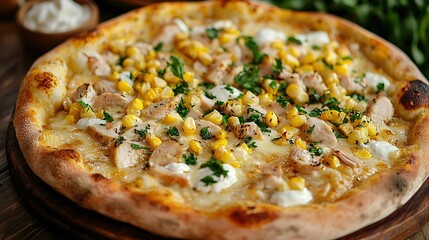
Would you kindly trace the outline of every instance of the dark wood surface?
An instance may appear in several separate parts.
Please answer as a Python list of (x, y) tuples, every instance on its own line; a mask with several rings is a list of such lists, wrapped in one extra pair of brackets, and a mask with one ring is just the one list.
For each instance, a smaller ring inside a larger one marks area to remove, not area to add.
[[(20, 188), (19, 195), (15, 186), (19, 186), (19, 181), (13, 183), (11, 175), (11, 167), (7, 164), (6, 149), (6, 135), (9, 122), (15, 103), (20, 82), (31, 65), (38, 55), (30, 52), (23, 47), (17, 33), (15, 23), (11, 20), (0, 20), (0, 239), (73, 239), (77, 236), (88, 238), (101, 236), (84, 229), (77, 228), (74, 224), (70, 229), (63, 226), (68, 224), (61, 215), (57, 215), (48, 209), (41, 208), (41, 212), (34, 211), (28, 201), (34, 201), (33, 205), (42, 204), (32, 197), (32, 192), (25, 188)], [(396, 213), (399, 217), (394, 225), (390, 224), (384, 225), (383, 229), (374, 232), (376, 238), (389, 239), (389, 235), (384, 235), (382, 231), (395, 231), (400, 239), (417, 232), (408, 239), (413, 240), (429, 239), (429, 223), (420, 228), (420, 225), (427, 221), (429, 201), (429, 188), (424, 188), (420, 196), (413, 198), (414, 204), (404, 209), (404, 213), (417, 218), (408, 218), (401, 213)], [(101, 20), (107, 19), (120, 13), (120, 12), (101, 6)], [(375, 231), (370, 227), (356, 233), (356, 237), (365, 237), (367, 231)], [(52, 218), (51, 222), (45, 218)], [(383, 224), (389, 220), (382, 220)]]

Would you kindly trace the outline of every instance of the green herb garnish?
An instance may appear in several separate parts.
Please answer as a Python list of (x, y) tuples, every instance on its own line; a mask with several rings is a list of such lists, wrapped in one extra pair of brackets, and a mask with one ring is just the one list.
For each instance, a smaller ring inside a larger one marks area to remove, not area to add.
[(208, 129), (210, 127), (204, 127), (206, 128), (202, 128), (200, 132), (200, 137), (201, 135), (202, 139), (207, 140), (213, 138), (213, 136)]
[(169, 62), (167, 62), (167, 66), (169, 67), (171, 72), (177, 77), (183, 80), (184, 80), (184, 74), (185, 70), (184, 66), (184, 62), (180, 57), (174, 56), (170, 56)]
[(167, 128), (167, 135), (171, 136), (171, 137), (175, 136), (179, 136), (179, 130), (175, 127), (174, 126), (172, 127)]
[(277, 58), (276, 57), (275, 62), (273, 65), (273, 71), (276, 75), (280, 74), (280, 73), (284, 68), (283, 64), (281, 59)]
[(103, 114), (104, 118), (103, 119), (109, 122), (113, 122), (114, 120), (112, 116), (108, 113), (105, 111), (103, 111)]
[(254, 64), (258, 64), (261, 63), (264, 57), (268, 55), (264, 53), (262, 53), (259, 51), (259, 47), (253, 38), (254, 37), (248, 36), (244, 36), (240, 38), (242, 38), (245, 40), (245, 44), (248, 49), (253, 53), (253, 59), (252, 63)]
[(234, 78), (234, 81), (238, 83), (242, 87), (247, 90), (248, 90), (257, 95), (261, 92), (261, 88), (259, 86), (259, 71), (258, 67), (254, 66), (244, 65), (244, 69)]
[(185, 102), (184, 102), (183, 98), (182, 98), (176, 108), (176, 110), (181, 117), (184, 118), (185, 118), (187, 114), (188, 114), (190, 110), (185, 106)]
[(226, 177), (228, 172), (228, 171), (224, 169), (221, 162), (212, 157), (212, 158), (200, 166), (200, 168), (204, 168), (208, 167), (213, 173), (213, 175), (219, 177), (222, 175)]
[(115, 143), (115, 147), (116, 147), (123, 143), (124, 140), (125, 142), (125, 138), (122, 136), (120, 136), (120, 137), (116, 139)]
[(137, 145), (139, 144), (132, 143), (131, 146), (132, 149), (141, 150), (149, 150), (149, 147), (145, 146)]
[(301, 40), (300, 40), (297, 38), (293, 36), (290, 36), (289, 38), (288, 36), (287, 43), (292, 43), (300, 45), (302, 44)]
[(256, 142), (254, 142), (252, 138), (248, 136), (244, 138), (244, 142), (246, 143), (249, 148), (256, 148), (257, 146), (256, 147)]
[(211, 39), (213, 40), (214, 39), (218, 37), (218, 34), (219, 30), (215, 28), (207, 28), (206, 31), (207, 36)]
[(154, 50), (157, 52), (161, 51), (163, 47), (163, 42), (159, 42), (158, 44), (154, 46)]
[(191, 152), (189, 156), (186, 156), (186, 154), (183, 154), (182, 157), (187, 165), (196, 165), (197, 163), (197, 159), (195, 155)]

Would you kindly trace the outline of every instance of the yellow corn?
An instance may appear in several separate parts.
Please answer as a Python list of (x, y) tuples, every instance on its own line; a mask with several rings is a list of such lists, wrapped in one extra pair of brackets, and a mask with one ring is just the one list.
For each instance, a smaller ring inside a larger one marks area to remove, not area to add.
[(145, 135), (147, 136), (145, 137), (146, 141), (151, 149), (151, 150), (155, 150), (157, 148), (162, 144), (162, 140), (153, 134), (149, 133)]
[(156, 87), (163, 88), (167, 86), (167, 82), (161, 78), (156, 76), (156, 78), (155, 76), (152, 83), (153, 87)]
[(329, 64), (334, 65), (337, 61), (337, 56), (335, 52), (331, 51), (327, 51), (325, 54), (324, 60)]
[(303, 150), (307, 149), (307, 145), (305, 141), (300, 138), (297, 138), (295, 141), (295, 145), (302, 149), (305, 149)]
[[(284, 62), (289, 66), (293, 68), (295, 67), (299, 67), (300, 63), (298, 59), (292, 55), (290, 54), (286, 54), (285, 59), (284, 57)], [(279, 52), (280, 54), (280, 51)]]
[(362, 148), (358, 148), (353, 150), (353, 155), (358, 158), (364, 159), (368, 159), (372, 157), (372, 155), (370, 151), (366, 149)]
[(286, 111), (286, 116), (289, 120), (293, 117), (298, 115), (299, 113), (297, 108), (295, 107), (291, 107), (290, 109)]
[(349, 71), (349, 65), (347, 64), (339, 64), (341, 65), (336, 65), (333, 67), (333, 71), (339, 75), (347, 75)]
[(307, 119), (306, 118), (304, 115), (297, 115), (295, 116), (290, 119), (289, 118), (290, 125), (297, 128), (303, 126), (301, 125), (305, 124)]
[(302, 104), (308, 102), (309, 98), (308, 94), (301, 89), (298, 85), (292, 83), (291, 85), (290, 83), (286, 89), (286, 91), (287, 95), (293, 99), (297, 104)]
[(346, 136), (350, 136), (349, 135), (353, 130), (353, 126), (349, 123), (345, 123), (340, 125), (339, 126), (338, 128), (341, 133)]
[(221, 129), (223, 130), (218, 131), (215, 135), (216, 139), (225, 139), (227, 138), (227, 134), (225, 130)]
[(286, 125), (281, 128), (282, 137), (286, 139), (291, 139), (295, 134), (299, 133), (299, 129), (288, 125)]
[(369, 137), (370, 136), (376, 136), (377, 134), (377, 130), (375, 125), (371, 122), (370, 121), (366, 127), (368, 132)]
[(190, 135), (195, 133), (196, 131), (196, 124), (194, 119), (190, 117), (189, 117), (185, 118), (185, 119), (182, 127), (185, 135)]
[(295, 46), (289, 46), (288, 48), (288, 52), (291, 54), (293, 55), (291, 56), (298, 57), (300, 56), (300, 50)]
[(152, 88), (148, 90), (146, 94), (145, 94), (143, 98), (145, 99), (143, 100), (149, 101), (153, 101), (158, 98), (158, 96), (154, 89)]
[(304, 64), (309, 64), (314, 62), (318, 60), (319, 57), (318, 54), (317, 54), (313, 52), (309, 52), (308, 54), (301, 58), (301, 63)]
[(265, 93), (258, 95), (259, 101), (261, 104), (265, 104), (267, 105), (273, 103), (275, 99), (273, 94), (268, 93)]
[(271, 127), (276, 127), (278, 124), (278, 118), (275, 112), (271, 111), (270, 111), (265, 115), (265, 119), (264, 119), (266, 124)]
[(156, 52), (154, 50), (150, 50), (146, 56), (147, 59), (150, 60), (155, 59), (156, 55)]
[(161, 123), (168, 124), (175, 124), (181, 122), (182, 120), (181, 116), (176, 112), (175, 111), (168, 113), (164, 118)]
[(305, 179), (300, 176), (296, 176), (289, 179), (288, 183), (291, 189), (296, 190), (303, 190), (305, 187)]
[(197, 154), (199, 154), (203, 153), (203, 148), (198, 140), (197, 140), (194, 139), (189, 142), (189, 146), (190, 150)]
[(334, 155), (329, 155), (325, 157), (324, 160), (328, 165), (329, 166), (335, 169), (337, 169), (340, 165), (341, 164), (339, 158)]
[(166, 81), (171, 84), (176, 84), (181, 82), (182, 80), (174, 75), (171, 71), (166, 71), (166, 74), (165, 72), (164, 77), (165, 81)]
[(193, 81), (194, 77), (194, 73), (192, 72), (185, 72), (183, 76), (184, 80), (188, 83), (191, 83)]
[(214, 155), (213, 153), (214, 158), (223, 162), (230, 163), (236, 162), (236, 159), (232, 152), (228, 149), (224, 147), (214, 150)]
[(243, 104), (259, 104), (259, 98), (250, 91), (246, 91), (242, 98)]
[(305, 64), (307, 65), (302, 65), (301, 67), (297, 69), (299, 74), (305, 73), (309, 73), (314, 71), (314, 67), (311, 65)]
[(222, 115), (216, 110), (214, 110), (208, 114), (204, 116), (204, 119), (209, 121), (217, 125), (221, 125), (223, 121), (222, 122), (223, 118)]
[(236, 36), (240, 36), (241, 34), (241, 32), (237, 29), (233, 27), (228, 27), (230, 28), (226, 28), (224, 31), (228, 33), (232, 34)]
[(89, 107), (85, 107), (87, 108), (82, 108), (81, 112), (80, 113), (80, 117), (83, 118), (95, 118), (96, 116), (96, 115), (93, 110)]
[(156, 70), (157, 71), (159, 70), (161, 66), (161, 62), (158, 60), (150, 60), (149, 62), (148, 60), (147, 67), (148, 68), (152, 68)]
[(335, 123), (341, 123), (342, 121), (342, 119), (340, 117), (340, 113), (336, 110), (330, 110), (322, 112), (320, 118), (323, 120), (327, 121), (331, 121)]
[(119, 91), (122, 92), (131, 93), (133, 89), (132, 88), (130, 84), (126, 81), (118, 81), (117, 86), (116, 86)]
[(65, 119), (68, 123), (73, 124), (76, 122), (76, 117), (74, 115), (70, 114), (69, 114), (67, 115), (66, 115)]
[(232, 41), (234, 37), (234, 35), (229, 34), (225, 33), (223, 35), (222, 33), (219, 37), (219, 40), (222, 45), (226, 44)]
[(223, 139), (219, 139), (210, 144), (211, 148), (214, 150), (224, 147), (227, 148), (228, 146), (228, 140), (225, 138), (221, 138)]
[(126, 128), (127, 129), (131, 128), (137, 125), (143, 121), (136, 115), (132, 114), (128, 114), (124, 116), (122, 122), (122, 126)]
[(211, 53), (201, 53), (203, 54), (199, 54), (198, 59), (206, 66), (208, 66), (214, 62), (213, 57), (209, 54)]
[(366, 135), (363, 131), (355, 130), (353, 130), (349, 135), (347, 141), (350, 144), (355, 144), (364, 143), (368, 141), (368, 137)]
[(128, 105), (127, 110), (127, 114), (133, 114), (138, 115), (139, 111), (143, 109), (143, 103), (141, 99), (137, 98), (136, 98)]
[(174, 97), (174, 93), (172, 89), (168, 86), (167, 86), (162, 89), (161, 98), (164, 99)]
[(286, 139), (282, 137), (283, 138), (280, 138), (273, 140), (273, 143), (279, 146), (285, 146), (289, 145), (289, 141)]
[(131, 57), (135, 55), (139, 55), (140, 53), (140, 52), (136, 47), (132, 46), (130, 48), (129, 46), (126, 50), (126, 55), (129, 57)]
[(278, 88), (278, 84), (273, 80), (269, 79), (265, 79), (262, 84), (263, 87), (267, 93), (274, 94), (277, 92)]
[(77, 117), (75, 118), (80, 117), (80, 113), (82, 109), (82, 107), (79, 103), (75, 102), (70, 105), (69, 114), (74, 116)]

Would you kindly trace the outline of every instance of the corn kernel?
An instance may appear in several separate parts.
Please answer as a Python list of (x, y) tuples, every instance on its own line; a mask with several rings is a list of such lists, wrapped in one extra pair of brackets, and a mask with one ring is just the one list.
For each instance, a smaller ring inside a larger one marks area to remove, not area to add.
[(221, 129), (223, 130), (221, 130), (217, 132), (216, 133), (215, 135), (216, 139), (225, 139), (227, 138), (227, 134), (225, 130)]
[(195, 133), (196, 131), (196, 124), (194, 119), (190, 117), (188, 117), (184, 119), (184, 122), (182, 127), (185, 135), (190, 135)]
[(104, 112), (106, 111), (102, 110), (100, 110), (96, 112), (96, 117), (100, 119), (103, 119), (104, 117)]
[(328, 165), (329, 166), (335, 169), (336, 169), (341, 165), (340, 161), (337, 156), (333, 155), (329, 155), (325, 157), (324, 160)]
[(143, 100), (149, 101), (153, 101), (158, 98), (158, 96), (153, 88), (152, 88), (148, 90), (146, 94), (145, 94), (143, 98), (145, 99)]
[(356, 145), (360, 143), (364, 143), (368, 141), (368, 138), (366, 134), (362, 131), (357, 130), (353, 130), (349, 135), (347, 141), (350, 144), (356, 144)]
[(237, 161), (235, 157), (230, 150), (225, 147), (222, 147), (215, 150), (214, 151), (214, 155), (213, 153), (214, 158), (223, 162), (230, 163)]
[(305, 187), (305, 179), (300, 176), (296, 176), (289, 179), (288, 183), (291, 189), (294, 190), (303, 190)]
[(85, 107), (87, 108), (82, 108), (81, 112), (80, 113), (80, 117), (83, 118), (95, 118), (96, 116), (96, 115), (93, 110), (89, 107)]
[(291, 126), (289, 125), (285, 125), (281, 127), (279, 131), (280, 133), (289, 132), (293, 135), (292, 136), (299, 133), (299, 129)]
[(135, 61), (135, 60), (131, 58), (127, 58), (123, 61), (122, 65), (124, 68), (128, 68), (134, 65)]
[(295, 141), (295, 145), (304, 150), (308, 149), (307, 148), (307, 145), (305, 141), (300, 138), (297, 138)]
[(336, 110), (329, 110), (321, 113), (320, 118), (323, 120), (327, 121), (331, 121), (335, 123), (339, 123), (342, 122), (340, 118), (340, 113)]
[(75, 102), (70, 105), (69, 114), (75, 116), (75, 117), (79, 117), (80, 115), (81, 109), (82, 111), (82, 107), (79, 103)]
[(371, 122), (369, 122), (366, 128), (367, 128), (368, 134), (370, 136), (376, 136), (377, 134), (377, 130), (375, 125)]
[(194, 73), (190, 72), (185, 72), (183, 76), (184, 80), (188, 83), (191, 83), (193, 81), (194, 77)]
[(350, 134), (353, 130), (353, 126), (349, 123), (345, 123), (340, 125), (339, 124), (338, 130), (345, 136), (349, 136)]
[(231, 27), (227, 28), (224, 30), (224, 31), (228, 33), (232, 34), (236, 36), (240, 36), (241, 34), (241, 33), (238, 29)]
[(151, 83), (154, 81), (156, 75), (151, 73), (145, 73), (144, 76), (144, 81)]
[(305, 73), (309, 73), (314, 72), (314, 69), (312, 65), (311, 65), (305, 64), (307, 65), (303, 65), (298, 69), (300, 74)]
[(126, 81), (118, 81), (117, 86), (116, 86), (119, 91), (122, 92), (131, 93), (133, 90), (130, 84)]
[(329, 64), (334, 65), (337, 61), (337, 56), (335, 52), (331, 51), (327, 51), (325, 54), (324, 60)]
[(149, 133), (147, 133), (145, 138), (147, 143), (148, 143), (148, 144), (152, 151), (159, 147), (162, 143), (162, 140), (153, 134)]
[(122, 126), (126, 128), (127, 129), (131, 128), (137, 125), (143, 121), (136, 115), (132, 114), (128, 114), (124, 116), (122, 122)]
[(234, 37), (233, 35), (229, 34), (222, 34), (219, 36), (219, 40), (222, 45), (224, 45), (232, 41)]
[(265, 79), (262, 84), (263, 88), (265, 89), (267, 93), (274, 94), (277, 92), (279, 85), (273, 80), (269, 79)]
[(290, 144), (288, 140), (282, 137), (283, 138), (280, 138), (273, 140), (273, 143), (279, 146), (288, 146)]
[(165, 81), (166, 81), (171, 84), (176, 84), (181, 82), (182, 80), (174, 75), (171, 71), (166, 71), (166, 74), (165, 72), (164, 77)]
[(250, 91), (246, 91), (242, 98), (243, 104), (248, 104), (246, 105), (253, 104), (259, 104), (259, 98)]
[(203, 53), (198, 56), (198, 57), (201, 62), (202, 63), (206, 66), (208, 66), (214, 62), (212, 61), (214, 61), (212, 56), (208, 53)]
[(278, 124), (278, 118), (275, 112), (271, 111), (270, 111), (265, 115), (265, 119), (264, 119), (266, 124), (271, 127), (276, 127)]
[(284, 59), (285, 63), (291, 67), (293, 68), (295, 67), (299, 67), (300, 65), (300, 63), (298, 59), (292, 55), (290, 54), (286, 54), (285, 58)]
[(362, 148), (358, 148), (353, 150), (353, 155), (358, 158), (364, 159), (368, 159), (372, 157), (372, 156), (371, 152), (367, 149)]
[(288, 51), (291, 55), (292, 53), (292, 56), (297, 57), (301, 56), (300, 55), (300, 50), (295, 46), (289, 46)]
[(150, 68), (154, 68), (156, 71), (160, 69), (161, 65), (161, 62), (158, 60), (150, 60), (149, 62), (148, 60), (147, 67)]
[(182, 119), (181, 117), (177, 112), (173, 111), (169, 113), (163, 118), (162, 123), (167, 124), (176, 124), (182, 121)]
[(129, 58), (130, 57), (141, 54), (139, 50), (136, 47), (132, 46), (130, 48), (129, 46), (126, 50), (126, 54)]
[(156, 52), (153, 50), (151, 50), (147, 53), (146, 58), (147, 60), (151, 60), (156, 58)]
[(295, 107), (291, 107), (290, 109), (286, 111), (286, 116), (289, 120), (293, 118), (291, 117), (297, 116), (299, 113), (297, 108)]
[(318, 60), (319, 56), (314, 52), (309, 52), (308, 54), (301, 58), (301, 63), (304, 64), (310, 64)]
[(66, 115), (65, 119), (68, 123), (73, 124), (76, 122), (76, 117), (74, 115), (70, 114), (69, 114), (67, 115)]
[(195, 154), (199, 154), (203, 153), (203, 148), (200, 143), (200, 142), (194, 139), (189, 142), (189, 146), (190, 150), (194, 152)]
[(222, 116), (217, 110), (214, 110), (208, 114), (204, 116), (204, 119), (209, 121), (217, 125), (221, 125), (223, 121), (223, 117)]
[(229, 163), (231, 164), (230, 165), (234, 167), (235, 168), (239, 168), (241, 166), (239, 162), (237, 161), (233, 161)]
[(304, 124), (305, 124), (307, 120), (305, 116), (303, 115), (297, 115), (293, 117), (288, 121), (290, 121), (290, 125), (293, 127), (297, 127), (296, 128), (300, 127)]
[(339, 65), (334, 65), (333, 70), (336, 74), (341, 75), (347, 75), (349, 71), (349, 65), (347, 64), (341, 64)]
[(143, 103), (141, 99), (137, 98), (136, 98), (128, 105), (127, 110), (127, 114), (133, 114), (138, 115), (139, 111), (143, 109)]
[(211, 148), (214, 150), (218, 149), (222, 147), (228, 147), (228, 140), (226, 138), (223, 138), (219, 139), (210, 144)]

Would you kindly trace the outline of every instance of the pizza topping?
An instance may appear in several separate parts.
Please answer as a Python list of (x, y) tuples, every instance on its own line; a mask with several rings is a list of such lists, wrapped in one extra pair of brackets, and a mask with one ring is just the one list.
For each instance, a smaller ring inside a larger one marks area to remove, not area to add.
[[(366, 72), (365, 75), (366, 82), (368, 86), (370, 92), (377, 92), (380, 90), (387, 91), (390, 87), (391, 84), (390, 84), (389, 80), (382, 76), (378, 74), (370, 72)], [(376, 87), (378, 86), (383, 86), (381, 90), (381, 87)]]
[(351, 154), (344, 151), (338, 150), (334, 150), (334, 154), (343, 162), (349, 166), (351, 167), (355, 167), (361, 165), (362, 165), (363, 162), (357, 158), (355, 157)]
[(164, 166), (165, 168), (174, 173), (182, 174), (186, 172), (188, 172), (192, 169), (186, 164), (182, 163), (171, 163), (169, 164)]
[(392, 156), (392, 155), (398, 151), (399, 151), (399, 148), (387, 142), (379, 142), (371, 140), (364, 146), (367, 146), (375, 156), (385, 161), (389, 160)]
[(231, 165), (227, 164), (223, 164), (213, 158), (201, 166), (201, 168), (197, 173), (195, 179), (196, 179), (194, 185), (197, 191), (206, 193), (213, 192), (217, 193), (221, 191), (226, 188), (230, 187), (237, 181), (236, 170)]
[(181, 116), (183, 117), (182, 115), (186, 116), (185, 111), (186, 107), (183, 106), (181, 96), (176, 96), (171, 98), (165, 99), (151, 105), (142, 112), (142, 115), (149, 118), (153, 119), (160, 120), (165, 118), (167, 114), (176, 109)]
[(112, 82), (107, 80), (99, 80), (94, 83), (93, 87), (97, 94), (108, 93), (112, 93), (117, 91), (115, 83)]
[(313, 142), (320, 142), (325, 145), (332, 146), (337, 144), (337, 139), (334, 134), (331, 127), (324, 121), (318, 118), (313, 117), (309, 117), (306, 123), (303, 125), (303, 129), (306, 134), (306, 139)]
[(271, 196), (269, 201), (273, 203), (283, 207), (288, 207), (298, 205), (304, 205), (312, 201), (313, 197), (310, 191), (306, 188), (302, 189), (304, 190), (289, 190), (278, 192), (273, 193)]
[(97, 118), (80, 118), (76, 124), (76, 127), (79, 129), (85, 129), (90, 126), (97, 125), (106, 125), (106, 120), (104, 120)]
[(208, 89), (208, 93), (212, 94), (216, 100), (220, 101), (227, 102), (228, 100), (235, 99), (242, 94), (242, 92), (236, 88), (229, 85), (218, 85), (209, 90)]
[[(102, 145), (106, 145), (110, 144), (113, 140), (119, 137), (118, 132), (120, 132), (121, 124), (121, 122), (117, 122), (108, 126), (107, 121), (106, 124), (102, 124), (102, 125), (98, 124), (94, 124), (87, 127), (87, 130), (90, 135), (95, 139), (99, 141)], [(79, 121), (83, 120), (84, 119), (80, 119)]]
[[(137, 147), (142, 145), (140, 145), (136, 142), (131, 142), (127, 141), (123, 138), (118, 138), (114, 146), (111, 147), (111, 155), (116, 166), (121, 169), (130, 167), (135, 165), (139, 162), (145, 160), (146, 148), (142, 147)], [(122, 140), (120, 141), (118, 143), (118, 140)]]
[(371, 101), (369, 102), (367, 112), (368, 110), (368, 115), (371, 119), (377, 126), (381, 126), (385, 124), (385, 122), (391, 120), (393, 116), (394, 112), (394, 110), (393, 106), (391, 102), (388, 98), (384, 96), (379, 95)]
[(182, 156), (185, 152), (185, 146), (180, 144), (175, 141), (169, 140), (161, 143), (160, 146), (155, 149), (152, 153), (149, 159), (149, 165), (152, 166), (156, 165), (160, 166), (164, 166), (173, 163), (177, 163), (181, 161), (182, 157)]
[(85, 83), (76, 90), (72, 96), (72, 99), (77, 102), (81, 101), (87, 104), (91, 105), (94, 101), (94, 99), (97, 95), (97, 94), (91, 84)]
[(318, 46), (322, 45), (327, 44), (330, 42), (329, 36), (326, 32), (322, 31), (313, 31), (315, 32), (311, 32), (304, 34), (298, 34), (294, 36), (294, 39), (296, 39), (299, 41), (294, 41), (300, 43), (307, 44), (311, 46), (315, 45)]
[(286, 37), (284, 33), (273, 29), (266, 28), (261, 30), (256, 34), (255, 39), (256, 43), (260, 46), (265, 45), (263, 44), (268, 44), (272, 42), (279, 41), (284, 42), (286, 39)]

